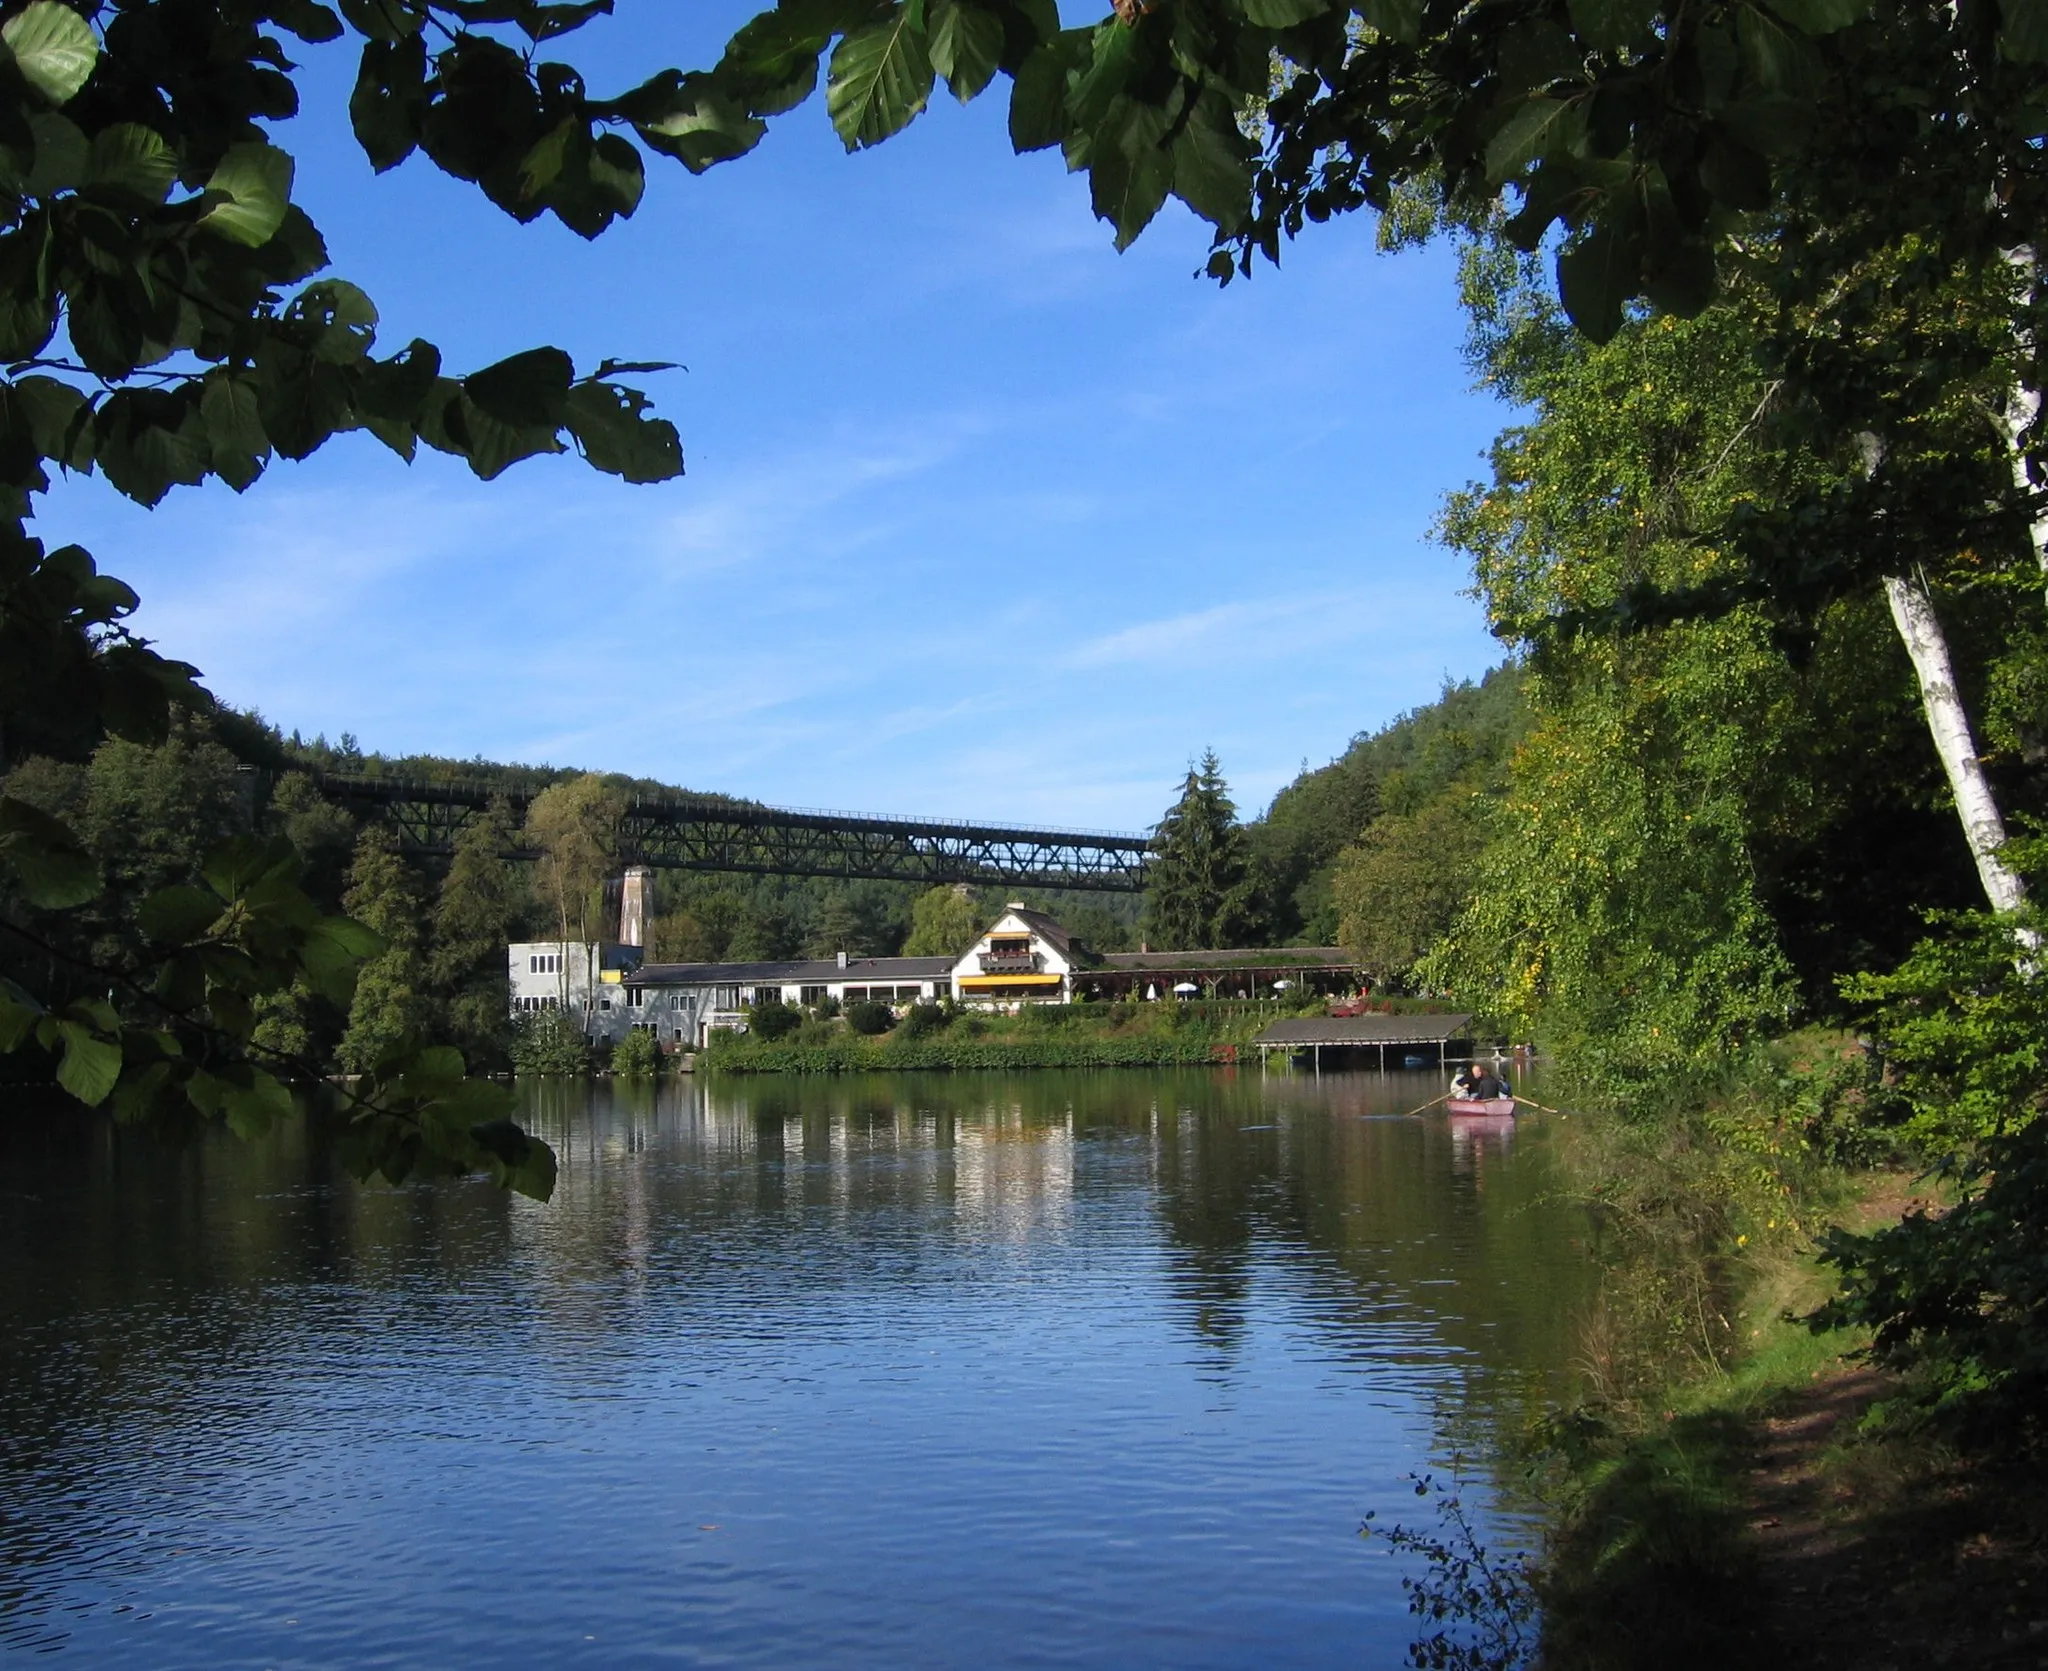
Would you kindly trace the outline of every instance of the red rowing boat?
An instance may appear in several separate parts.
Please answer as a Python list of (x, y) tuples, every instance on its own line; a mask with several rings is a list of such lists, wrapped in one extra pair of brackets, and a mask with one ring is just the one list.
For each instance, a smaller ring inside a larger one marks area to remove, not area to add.
[(1500, 1117), (1514, 1115), (1516, 1104), (1512, 1096), (1485, 1099), (1450, 1097), (1443, 1103), (1447, 1113), (1451, 1115)]

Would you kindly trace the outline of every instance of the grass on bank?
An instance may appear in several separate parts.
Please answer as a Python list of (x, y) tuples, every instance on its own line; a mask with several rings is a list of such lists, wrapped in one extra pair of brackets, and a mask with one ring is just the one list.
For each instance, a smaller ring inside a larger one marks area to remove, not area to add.
[(1242, 1001), (1130, 1002), (1027, 1006), (1017, 1013), (919, 1005), (887, 1032), (867, 1037), (851, 1029), (846, 1018), (810, 1014), (781, 1038), (719, 1032), (698, 1061), (701, 1068), (734, 1073), (789, 1073), (1203, 1065), (1236, 1061), (1245, 1046), (1277, 1018), (1324, 1012), (1320, 999), (1293, 1004)]
[(1540, 1664), (1561, 1671), (1667, 1670), (1794, 1663), (1807, 1667), (1969, 1663), (1974, 1667), (2048, 1664), (2048, 1524), (2035, 1468), (2019, 1456), (1959, 1452), (1914, 1412), (1908, 1389), (1856, 1360), (1868, 1337), (1852, 1329), (1816, 1333), (1803, 1321), (1835, 1288), (1815, 1249), (1829, 1223), (1863, 1229), (1891, 1219), (1930, 1188), (1861, 1118), (1870, 1071), (1851, 1039), (1819, 1033), (1798, 1036), (1750, 1059), (1689, 1105), (1572, 1120), (1562, 1159), (1593, 1220), (1603, 1271), (1600, 1301), (1586, 1321), (1580, 1367), (1584, 1402), (1541, 1423), (1530, 1444), (1532, 1466), (1552, 1527), (1536, 1579), (1544, 1620)]

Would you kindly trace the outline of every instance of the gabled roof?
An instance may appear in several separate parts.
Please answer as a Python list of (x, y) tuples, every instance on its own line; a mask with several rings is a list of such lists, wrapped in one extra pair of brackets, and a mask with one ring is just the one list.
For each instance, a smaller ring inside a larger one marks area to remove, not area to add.
[(842, 969), (836, 959), (809, 959), (730, 963), (678, 963), (648, 964), (626, 977), (625, 984), (639, 986), (822, 984), (940, 980), (949, 976), (956, 961), (948, 956), (852, 958)]
[[(1034, 935), (1050, 944), (1064, 957), (1072, 957), (1071, 937), (1068, 930), (1054, 918), (1042, 912), (1018, 906), (1005, 907), (1003, 916), (1014, 918), (1023, 923)], [(989, 930), (984, 931), (983, 938), (994, 929), (993, 923)]]

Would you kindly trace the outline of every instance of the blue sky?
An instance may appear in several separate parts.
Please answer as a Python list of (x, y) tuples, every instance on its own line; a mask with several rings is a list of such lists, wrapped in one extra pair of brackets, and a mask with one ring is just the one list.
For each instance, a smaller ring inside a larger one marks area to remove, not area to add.
[[(523, 229), (418, 157), (378, 181), (346, 133), (350, 55), (307, 50), (304, 113), (280, 135), (300, 159), (296, 194), (325, 232), (336, 270), (379, 304), (385, 350), (424, 335), (461, 371), (545, 342), (590, 365), (606, 355), (682, 362), (647, 385), (683, 432), (688, 476), (653, 488), (618, 484), (567, 458), (528, 461), (488, 485), (431, 452), (409, 468), (365, 436), (345, 437), (303, 465), (278, 464), (246, 495), (182, 488), (153, 513), (124, 504), (97, 480), (63, 484), (46, 503), (44, 537), (79, 540), (143, 594), (142, 630), (201, 669), (218, 695), (304, 733), (353, 731), (368, 748), (575, 764), (791, 804), (1135, 829), (1156, 819), (1190, 757), (1213, 745), (1246, 810), (1365, 730), (1497, 661), (1457, 559), (1427, 540), (1440, 497), (1475, 475), (1503, 410), (1470, 387), (1446, 251), (1379, 257), (1365, 219), (1316, 229), (1250, 285), (1202, 280), (1204, 229), (1173, 206), (1121, 257), (1055, 154), (1011, 155), (999, 89), (965, 110), (946, 97), (895, 142), (849, 158), (816, 102), (783, 119), (753, 156), (699, 179), (657, 158), (639, 215), (589, 245), (550, 220)], [(706, 64), (748, 5), (624, 3), (568, 54), (620, 84), (664, 63)]]

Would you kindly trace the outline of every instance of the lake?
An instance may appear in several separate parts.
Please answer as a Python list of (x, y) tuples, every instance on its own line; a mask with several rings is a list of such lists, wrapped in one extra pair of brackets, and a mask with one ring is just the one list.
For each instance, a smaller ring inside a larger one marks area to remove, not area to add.
[(1494, 1532), (1514, 1529), (1488, 1482), (1488, 1445), (1565, 1386), (1590, 1277), (1578, 1213), (1555, 1200), (1548, 1120), (1478, 1135), (1401, 1113), (1442, 1089), (1436, 1074), (1285, 1075), (1229, 1070), (678, 1081), (523, 1088), (524, 1117), (561, 1155), (560, 1187), (546, 1206), (467, 1182), (365, 1188), (346, 1179), (317, 1128), (170, 1147), (75, 1112), (0, 1115), (0, 1648), (98, 1667), (799, 1666), (1323, 1667), (1400, 1665), (1410, 1634), (1399, 1559), (1358, 1531), (1366, 1514), (1434, 1528), (1408, 1477), (1465, 1455), (1466, 1497)]

